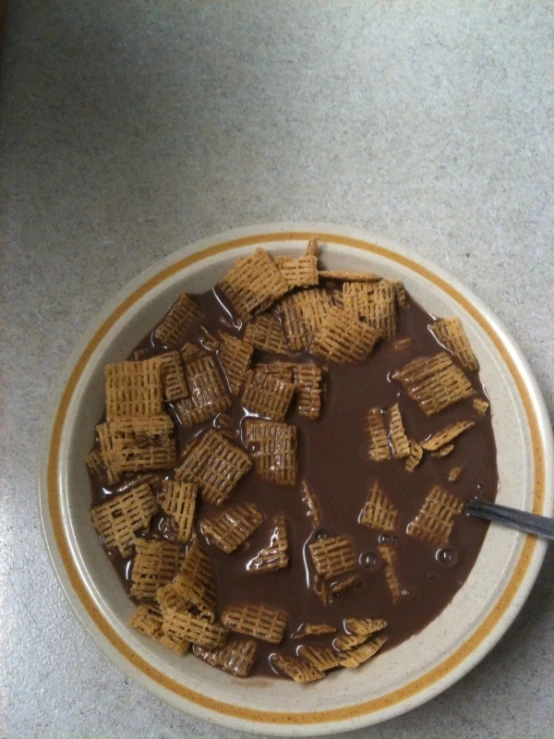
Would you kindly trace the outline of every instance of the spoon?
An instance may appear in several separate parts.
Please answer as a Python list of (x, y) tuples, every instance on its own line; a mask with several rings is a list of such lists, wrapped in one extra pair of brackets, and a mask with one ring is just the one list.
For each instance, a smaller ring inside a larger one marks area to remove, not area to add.
[(554, 542), (554, 519), (522, 511), (508, 507), (484, 501), (478, 498), (474, 498), (466, 504), (465, 513), (480, 518), (522, 531)]

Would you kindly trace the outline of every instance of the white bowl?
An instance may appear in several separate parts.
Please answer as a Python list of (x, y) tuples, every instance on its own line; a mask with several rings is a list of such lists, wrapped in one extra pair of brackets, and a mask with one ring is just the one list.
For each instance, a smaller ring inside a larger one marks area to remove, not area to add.
[(355, 229), (318, 224), (285, 224), (239, 229), (186, 247), (153, 266), (125, 287), (94, 321), (71, 356), (49, 418), (42, 459), (40, 493), (44, 531), (55, 570), (74, 609), (107, 656), (135, 681), (189, 714), (235, 729), (278, 735), (303, 736), (344, 731), (389, 719), (428, 701), (468, 672), (496, 643), (515, 618), (535, 580), (547, 546), (539, 540), (491, 525), (471, 575), (442, 614), (420, 633), (356, 671), (342, 670), (308, 687), (266, 678), (250, 678), (247, 683), (219, 672), (191, 657), (179, 657), (126, 626), (133, 609), (90, 523), (88, 481), (83, 459), (93, 440), (93, 426), (103, 409), (103, 368), (106, 363), (123, 359), (181, 291), (201, 292), (211, 287), (238, 257), (260, 244), (272, 252), (297, 254), (314, 235), (322, 245), (325, 264), (332, 268), (367, 270), (403, 280), (410, 293), (433, 315), (461, 317), (481, 366), (481, 376), (491, 400), (500, 480), (497, 502), (546, 515), (553, 515), (553, 441), (545, 406), (526, 360), (497, 318), (457, 280), (419, 256), (379, 238), (379, 247), (368, 234)]

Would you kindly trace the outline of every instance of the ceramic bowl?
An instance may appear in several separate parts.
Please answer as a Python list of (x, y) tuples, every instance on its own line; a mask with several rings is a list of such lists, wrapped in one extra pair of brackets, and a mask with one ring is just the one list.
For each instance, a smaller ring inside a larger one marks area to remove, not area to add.
[(89, 489), (84, 457), (92, 442), (92, 430), (104, 407), (103, 370), (105, 363), (123, 360), (181, 291), (200, 292), (210, 288), (240, 256), (260, 245), (272, 252), (298, 255), (311, 237), (319, 238), (325, 263), (330, 268), (365, 270), (403, 280), (410, 293), (433, 315), (461, 317), (480, 364), (482, 379), (492, 404), (500, 482), (497, 502), (546, 515), (553, 515), (553, 452), (551, 431), (544, 403), (524, 356), (495, 315), (459, 281), (417, 254), (355, 229), (318, 224), (282, 224), (237, 230), (184, 247), (135, 278), (95, 319), (70, 358), (53, 405), (43, 448), (40, 495), (45, 535), (55, 570), (74, 610), (108, 657), (139, 684), (191, 715), (238, 730), (290, 736), (303, 736), (344, 731), (380, 722), (410, 710), (437, 695), (469, 671), (497, 642), (517, 615), (537, 575), (545, 552), (545, 543), (511, 530), (491, 526), (471, 575), (445, 610), (422, 632), (358, 670), (333, 672), (326, 680), (305, 686), (258, 677), (243, 681), (220, 672), (191, 657), (179, 657), (128, 627), (127, 622), (133, 610), (89, 520)]

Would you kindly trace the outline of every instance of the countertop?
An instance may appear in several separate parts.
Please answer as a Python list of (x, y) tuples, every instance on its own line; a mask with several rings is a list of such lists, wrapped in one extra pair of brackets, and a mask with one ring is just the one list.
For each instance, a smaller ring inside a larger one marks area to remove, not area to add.
[[(524, 349), (552, 412), (554, 408), (553, 221), (554, 7), (550, 1), (418, 0), (263, 2), (244, 0), (82, 2), (13, 0), (6, 9), (0, 90), (0, 281), (1, 288), (0, 569), (0, 735), (5, 738), (234, 737), (240, 735), (193, 720), (134, 686), (103, 656), (75, 618), (55, 579), (40, 532), (36, 487), (39, 442), (49, 397), (73, 344), (107, 298), (141, 270), (181, 245), (234, 226), (283, 220), (326, 221), (360, 226), (410, 246), (453, 272), (494, 308)], [(358, 739), (554, 737), (554, 558), (551, 551), (521, 616), (493, 652), (464, 679), (433, 702), (391, 722), (349, 735)]]

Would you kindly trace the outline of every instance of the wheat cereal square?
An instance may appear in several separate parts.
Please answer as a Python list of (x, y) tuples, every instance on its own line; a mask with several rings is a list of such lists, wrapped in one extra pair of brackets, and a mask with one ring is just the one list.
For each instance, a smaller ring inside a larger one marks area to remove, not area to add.
[(228, 507), (215, 517), (200, 519), (200, 530), (209, 542), (228, 554), (233, 552), (264, 522), (264, 517), (255, 504), (249, 503), (243, 503)]
[(242, 404), (249, 412), (276, 421), (284, 421), (295, 391), (295, 384), (282, 379), (275, 375), (250, 370), (247, 374), (241, 398)]
[(395, 531), (397, 523), (398, 513), (396, 508), (381, 489), (378, 481), (375, 481), (371, 488), (359, 518), (360, 523), (371, 529), (386, 531)]
[(225, 332), (221, 332), (221, 343), (218, 355), (219, 360), (226, 376), (232, 395), (238, 395), (242, 386), (247, 372), (250, 366), (251, 359), (254, 351), (254, 346), (250, 343)]
[(469, 340), (462, 324), (459, 318), (451, 318), (447, 319), (440, 319), (434, 323), (430, 324), (429, 328), (437, 340), (441, 344), (454, 355), (461, 365), (467, 371), (479, 371), (479, 365), (471, 346)]
[(106, 415), (108, 421), (123, 416), (154, 416), (163, 412), (163, 391), (160, 361), (156, 358), (140, 361), (128, 361), (106, 365), (105, 371)]
[(340, 535), (323, 539), (319, 539), (309, 544), (308, 546), (313, 564), (318, 575), (326, 579), (332, 578), (356, 568), (357, 560), (356, 554), (352, 540), (346, 536)]
[(286, 256), (276, 256), (274, 260), (277, 267), (285, 281), (289, 289), (311, 287), (317, 285), (319, 280), (318, 269), (318, 261), (316, 256), (310, 254), (306, 254), (297, 258)]
[(219, 413), (226, 411), (232, 403), (213, 356), (207, 355), (186, 363), (185, 368), (185, 374), (190, 396), (175, 403), (175, 409), (183, 426), (188, 427), (201, 423), (214, 417)]
[(283, 639), (287, 622), (287, 613), (283, 609), (271, 607), (263, 604), (240, 604), (227, 607), (222, 614), (221, 619), (224, 626), (231, 631), (275, 644), (279, 644)]
[(250, 455), (254, 463), (256, 473), (265, 480), (283, 485), (295, 485), (298, 465), (297, 456), (297, 428), (292, 425), (270, 421), (247, 419), (244, 425), (245, 442)]
[(190, 330), (202, 317), (202, 312), (196, 300), (187, 294), (183, 293), (178, 297), (162, 320), (156, 327), (154, 331), (154, 338), (160, 343), (168, 348), (177, 349), (182, 346)]
[(122, 556), (126, 557), (131, 554), (136, 534), (140, 530), (148, 528), (151, 519), (158, 509), (157, 503), (149, 485), (145, 484), (136, 486), (126, 493), (108, 498), (105, 502), (91, 509), (92, 521), (106, 548), (111, 549), (117, 548)]
[(162, 491), (158, 499), (161, 508), (166, 514), (170, 516), (177, 535), (177, 539), (182, 543), (187, 543), (191, 538), (193, 531), (197, 495), (199, 487), (196, 483), (181, 482), (170, 480), (164, 480), (162, 484)]
[(327, 360), (339, 363), (362, 362), (372, 350), (380, 335), (376, 329), (359, 320), (352, 314), (347, 311), (337, 307), (332, 307), (327, 314), (314, 335), (310, 347), (310, 352)]
[(447, 545), (454, 525), (454, 517), (460, 514), (463, 509), (463, 502), (454, 495), (435, 485), (428, 494), (420, 510), (412, 522), (408, 523), (407, 534), (422, 541), (428, 541), (441, 546)]
[(158, 588), (170, 582), (177, 572), (182, 555), (181, 549), (179, 544), (161, 540), (153, 540), (137, 539), (135, 543), (136, 554), (132, 565), (131, 578), (132, 583), (130, 595), (139, 600), (155, 600)]

